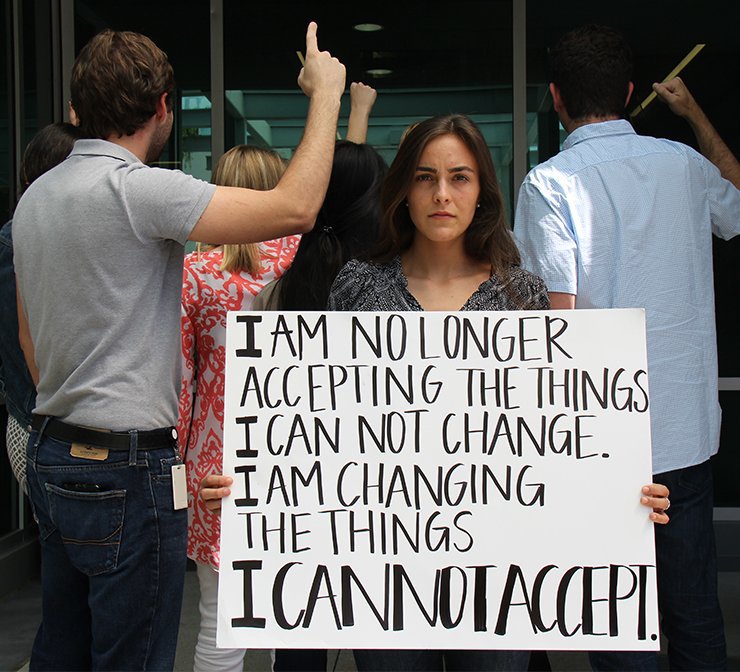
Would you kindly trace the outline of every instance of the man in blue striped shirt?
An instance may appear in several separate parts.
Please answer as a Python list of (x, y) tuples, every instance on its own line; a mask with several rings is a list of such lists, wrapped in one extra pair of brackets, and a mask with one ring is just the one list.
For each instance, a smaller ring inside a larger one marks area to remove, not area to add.
[[(718, 450), (720, 425), (712, 263), (712, 234), (728, 239), (740, 233), (740, 197), (737, 162), (696, 107), (681, 107), (692, 100), (679, 80), (655, 90), (694, 125), (702, 148), (735, 185), (702, 155), (679, 143), (636, 135), (630, 124), (622, 118), (633, 89), (631, 52), (622, 35), (610, 28), (590, 25), (567, 33), (550, 53), (553, 104), (568, 135), (561, 153), (530, 171), (520, 191), (514, 227), (525, 267), (546, 280), (553, 308), (646, 308), (654, 480), (670, 487), (671, 523), (655, 529), (659, 604), (671, 669), (716, 670), (726, 667), (726, 651), (722, 616), (717, 595), (716, 555), (712, 527), (713, 499), (709, 459)], [(652, 652), (591, 652), (591, 665), (598, 670), (656, 670), (658, 657)]]

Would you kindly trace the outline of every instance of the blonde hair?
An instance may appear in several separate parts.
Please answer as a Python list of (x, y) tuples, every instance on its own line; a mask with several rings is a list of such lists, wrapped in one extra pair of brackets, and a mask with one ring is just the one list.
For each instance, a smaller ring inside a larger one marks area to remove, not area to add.
[[(285, 165), (281, 157), (274, 151), (255, 146), (239, 145), (232, 148), (221, 157), (213, 171), (212, 182), (217, 185), (247, 188), (258, 190), (271, 190), (277, 185), (285, 169)], [(231, 244), (223, 245), (223, 260), (221, 266), (222, 271), (257, 273), (260, 269), (260, 255), (257, 243)]]

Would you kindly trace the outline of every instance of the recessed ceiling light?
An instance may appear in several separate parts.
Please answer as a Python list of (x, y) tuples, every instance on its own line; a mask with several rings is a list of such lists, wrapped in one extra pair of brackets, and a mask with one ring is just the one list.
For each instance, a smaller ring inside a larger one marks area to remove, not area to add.
[(361, 32), (376, 32), (382, 30), (383, 26), (379, 24), (375, 23), (359, 23), (354, 26), (354, 29)]
[(390, 69), (382, 68), (374, 68), (366, 70), (366, 73), (374, 77), (385, 77), (390, 75), (394, 72)]

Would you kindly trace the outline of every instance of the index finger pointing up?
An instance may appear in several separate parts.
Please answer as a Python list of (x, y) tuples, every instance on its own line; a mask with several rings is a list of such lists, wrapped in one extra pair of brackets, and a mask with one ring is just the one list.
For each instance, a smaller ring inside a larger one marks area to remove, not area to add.
[(311, 21), (308, 26), (306, 36), (306, 52), (307, 54), (313, 51), (318, 51), (317, 34), (317, 25), (315, 21)]

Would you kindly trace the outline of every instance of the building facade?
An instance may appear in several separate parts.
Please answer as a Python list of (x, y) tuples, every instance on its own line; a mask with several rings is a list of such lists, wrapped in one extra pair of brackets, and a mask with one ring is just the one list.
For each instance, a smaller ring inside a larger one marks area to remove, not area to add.
[[(212, 165), (225, 150), (240, 142), (274, 148), (288, 159), (299, 141), (308, 103), (296, 85), (307, 22), (318, 21), (320, 47), (331, 51), (347, 65), (348, 81), (363, 81), (379, 90), (367, 139), (390, 163), (404, 129), (412, 122), (437, 113), (464, 112), (482, 127), (504, 189), (511, 216), (518, 186), (530, 168), (557, 152), (564, 137), (547, 91), (546, 49), (567, 29), (588, 22), (607, 23), (625, 31), (635, 51), (635, 92), (630, 110), (649, 95), (652, 82), (664, 79), (699, 44), (706, 45), (681, 69), (683, 77), (735, 154), (740, 150), (740, 133), (736, 121), (740, 95), (740, 46), (735, 31), (740, 22), (740, 3), (706, 1), (593, 3), (581, 0), (555, 4), (549, 0), (459, 0), (455, 3), (377, 0), (363, 4), (296, 0), (261, 3), (248, 0), (130, 0), (121, 4), (105, 0), (3, 0), (0, 18), (0, 212), (8, 219), (18, 198), (18, 168), (25, 145), (41, 126), (67, 118), (71, 67), (77, 52), (93, 34), (106, 27), (145, 33), (167, 52), (176, 72), (177, 96), (174, 131), (160, 163), (209, 180)], [(714, 461), (716, 481), (716, 522), (723, 567), (740, 567), (740, 493), (735, 484), (740, 472), (740, 349), (733, 315), (738, 301), (740, 241), (715, 241), (715, 274), (720, 373), (718, 383), (724, 415), (720, 453)], [(35, 531), (28, 507), (4, 457), (0, 458), (0, 565), (0, 595), (34, 568)], [(638, 133), (667, 137), (694, 144), (689, 127), (656, 101), (632, 119)], [(338, 134), (345, 134), (349, 107), (348, 95), (343, 105)]]

